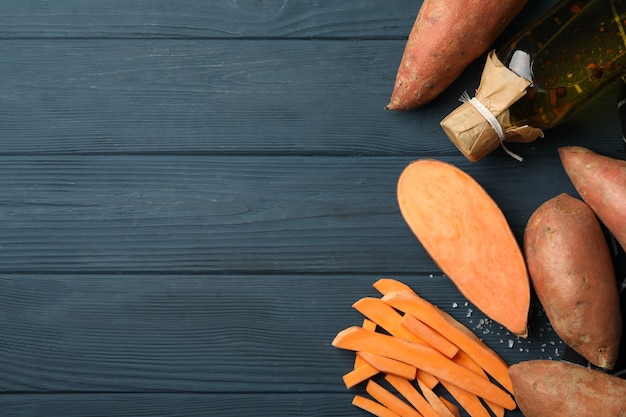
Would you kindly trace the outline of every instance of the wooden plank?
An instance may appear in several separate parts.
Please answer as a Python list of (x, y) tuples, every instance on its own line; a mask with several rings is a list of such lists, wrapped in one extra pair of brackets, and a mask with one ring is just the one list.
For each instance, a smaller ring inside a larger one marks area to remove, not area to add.
[[(364, 417), (364, 412), (351, 405), (352, 394), (277, 394), (271, 393), (261, 394), (238, 393), (233, 395), (191, 394), (71, 394), (49, 395), (4, 395), (0, 397), (0, 408), (10, 416), (47, 417), (108, 417), (112, 415), (164, 417), (205, 417), (211, 415), (219, 415), (225, 417), (235, 417), (269, 415), (276, 417), (325, 417), (329, 416), (354, 417)], [(524, 417), (519, 410), (507, 412), (507, 417)]]
[(259, 416), (290, 417), (298, 416), (317, 417), (337, 416), (346, 417), (363, 417), (363, 412), (350, 404), (353, 394), (311, 393), (269, 393), (197, 394), (174, 394), (170, 393), (150, 394), (68, 394), (42, 395), (0, 395), (0, 409), (8, 416), (49, 417), (108, 417), (112, 416), (145, 417), (202, 417), (219, 415), (225, 417)]
[[(438, 270), (406, 226), (397, 207), (395, 191), (397, 178), (412, 157), (364, 158), (332, 157), (204, 157), (167, 156), (61, 156), (0, 158), (0, 272), (123, 272), (210, 271), (263, 273), (281, 271), (390, 273), (403, 272), (430, 272)], [(519, 235), (532, 211), (547, 199), (561, 192), (574, 192), (556, 156), (531, 158), (522, 164), (503, 154), (491, 159), (488, 164), (471, 164), (462, 157), (442, 158), (466, 170), (481, 183), (501, 207), (515, 232)]]
[[(248, 41), (114, 40), (74, 41), (38, 42), (29, 41), (0, 42), (0, 71), (3, 75), (0, 85), (0, 154), (78, 154), (161, 153), (265, 155), (415, 155), (426, 156), (457, 155), (458, 151), (442, 132), (438, 122), (459, 104), (457, 99), (462, 92), (476, 89), (482, 67), (482, 60), (471, 66), (461, 79), (432, 104), (413, 112), (397, 113), (382, 110), (388, 100), (403, 47), (403, 41)], [(597, 150), (608, 150), (621, 145), (621, 134), (617, 117), (615, 89), (610, 89), (564, 126), (548, 132), (544, 140), (517, 148), (525, 155), (552, 153), (557, 145), (592, 143)]]
[(452, 145), (441, 139), (437, 118), (431, 111), (423, 115), (399, 115), (382, 110), (388, 101), (402, 42), (206, 41), (125, 41), (61, 41), (38, 44), (28, 41), (0, 43), (0, 51), (5, 57), (0, 63), (2, 95), (0, 118), (0, 130), (4, 139), (0, 145), (0, 153), (131, 153), (348, 154), (395, 153), (409, 151), (427, 153), (429, 149), (451, 149)]
[(5, 0), (0, 6), (0, 39), (29, 38), (103, 37), (134, 38), (170, 38), (174, 37), (231, 38), (251, 37), (280, 38), (290, 37), (307, 38), (313, 37), (340, 38), (371, 37), (406, 38), (421, 2), (405, 0), (393, 0), (382, 4), (374, 0), (360, 1), (331, 0), (321, 3), (308, 1), (233, 1), (227, 2), (187, 1), (174, 3), (163, 0), (142, 0), (130, 2), (118, 0), (104, 2), (72, 0), (61, 2), (42, 0), (35, 2), (25, 2), (17, 0)]
[[(0, 276), (1, 331), (0, 392), (9, 393), (243, 393), (346, 393), (341, 378), (353, 365), (354, 353), (333, 348), (330, 343), (340, 329), (362, 323), (362, 316), (350, 307), (359, 297), (379, 295), (370, 285), (381, 276), (292, 274), (288, 275), (80, 275), (11, 275)], [(462, 297), (448, 279), (440, 275), (394, 276), (410, 285), (424, 297), (455, 316), (481, 337), (509, 363), (531, 358), (558, 358), (564, 348), (537, 307), (533, 306), (530, 335), (527, 340), (519, 340), (495, 323), (489, 321)]]
[[(16, 0), (6, 0), (0, 3), (0, 39), (85, 38), (244, 38), (248, 37), (281, 39), (288, 38), (317, 38), (346, 39), (365, 38), (388, 39), (406, 39), (421, 5), (421, 1), (401, 0), (391, 0), (383, 3), (373, 0), (328, 0), (321, 2), (280, 0), (276, 1), (232, 1), (228, 2), (190, 1), (172, 3), (166, 0), (138, 0), (130, 2), (117, 0), (103, 2), (95, 1), (67, 0), (62, 2), (51, 0), (39, 0), (35, 2)], [(525, 9), (504, 36), (510, 36), (533, 17), (539, 14), (555, 1), (546, 1)]]

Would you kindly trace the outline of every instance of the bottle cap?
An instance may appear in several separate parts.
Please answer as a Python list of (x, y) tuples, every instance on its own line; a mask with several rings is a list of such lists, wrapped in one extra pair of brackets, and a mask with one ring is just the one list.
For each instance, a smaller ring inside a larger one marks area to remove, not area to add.
[(509, 114), (509, 107), (526, 94), (526, 89), (532, 83), (527, 79), (518, 75), (503, 65), (496, 55), (495, 51), (491, 51), (488, 55), (479, 86), (473, 99), (466, 95), (460, 100), (464, 102), (441, 121), (441, 126), (449, 138), (469, 161), (475, 162), (501, 146), (512, 156), (521, 159), (506, 148), (504, 142), (522, 142), (527, 143), (544, 136), (542, 130), (531, 126), (515, 126), (511, 124)]

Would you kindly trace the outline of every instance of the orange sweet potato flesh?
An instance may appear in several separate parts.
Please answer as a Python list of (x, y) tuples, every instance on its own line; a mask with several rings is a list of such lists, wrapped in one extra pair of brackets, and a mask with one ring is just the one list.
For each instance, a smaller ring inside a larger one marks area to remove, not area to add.
[(410, 110), (421, 106), (431, 101), (447, 88), (459, 77), (466, 67), (486, 51), (526, 4), (526, 0), (424, 0), (421, 6), (407, 41), (397, 74), (390, 101), (386, 108), (392, 110)]
[(564, 168), (572, 183), (582, 198), (591, 208), (601, 221), (615, 237), (622, 247), (626, 249), (626, 161), (621, 160), (598, 154), (586, 148), (577, 146), (567, 146), (559, 149), (559, 154)]
[(608, 245), (600, 224), (592, 210), (583, 201), (565, 194), (561, 194), (543, 203), (530, 217), (524, 235), (524, 249), (533, 287), (555, 331), (563, 341), (596, 366), (609, 369), (614, 367), (618, 355), (622, 328), (620, 304), (614, 269)]
[(515, 364), (510, 367), (510, 372), (514, 387), (515, 400), (525, 417), (554, 417), (558, 416), (577, 417), (593, 417), (604, 416), (621, 417), (626, 416), (626, 380), (612, 375), (562, 361), (540, 360), (532, 360)]
[(429, 159), (422, 159), (407, 165), (398, 182), (397, 194), (400, 210), (406, 222), (430, 256), (443, 272), (452, 280), (463, 295), (485, 314), (517, 335), (525, 337), (527, 333), (527, 323), (530, 300), (530, 285), (524, 258), (520, 247), (499, 207), (481, 186), (465, 172), (446, 162)]

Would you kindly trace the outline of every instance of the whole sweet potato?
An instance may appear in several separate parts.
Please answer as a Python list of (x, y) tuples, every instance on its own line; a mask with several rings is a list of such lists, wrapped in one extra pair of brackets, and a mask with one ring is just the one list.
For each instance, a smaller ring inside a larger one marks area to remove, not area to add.
[(424, 0), (420, 8), (415, 22), (408, 38), (397, 74), (390, 101), (386, 108), (392, 110), (408, 110), (424, 105), (436, 97), (458, 78), (465, 68), (487, 50), (525, 5), (528, 0)]
[(564, 168), (572, 183), (582, 198), (591, 208), (624, 249), (626, 249), (626, 161), (616, 159), (598, 154), (586, 148), (577, 146), (567, 146), (559, 149), (559, 154)]
[(540, 360), (531, 360), (510, 366), (509, 371), (513, 383), (515, 399), (525, 417), (596, 417), (601, 416), (622, 417), (626, 416), (626, 380), (615, 376), (570, 363), (558, 361)]
[(564, 342), (596, 366), (612, 370), (618, 357), (622, 326), (619, 296), (613, 264), (608, 245), (600, 224), (592, 210), (582, 201), (566, 194), (562, 194), (545, 202), (531, 215), (524, 233), (524, 250), (531, 281), (538, 297), (555, 331)]

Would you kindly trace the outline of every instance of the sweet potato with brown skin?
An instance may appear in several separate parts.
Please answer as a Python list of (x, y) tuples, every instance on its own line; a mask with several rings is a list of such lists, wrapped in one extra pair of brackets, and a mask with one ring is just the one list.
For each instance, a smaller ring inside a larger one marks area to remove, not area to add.
[(592, 210), (582, 201), (564, 193), (545, 202), (531, 215), (524, 233), (524, 250), (531, 281), (538, 297), (555, 331), (563, 341), (596, 366), (610, 369), (614, 367), (619, 351), (622, 323), (619, 297), (613, 264), (608, 245), (600, 224)]
[(397, 74), (390, 101), (386, 108), (392, 110), (409, 110), (423, 105), (434, 99), (459, 77), (466, 67), (487, 50), (525, 5), (528, 0), (424, 0), (421, 6), (407, 41)]
[(515, 399), (525, 417), (596, 417), (600, 416), (615, 417), (626, 417), (626, 380), (609, 374), (566, 362), (545, 360), (532, 360), (512, 365), (509, 370), (513, 382)]
[(598, 154), (586, 148), (577, 146), (567, 146), (559, 149), (559, 154), (564, 168), (572, 183), (582, 198), (591, 208), (624, 249), (626, 249), (626, 161), (621, 160)]

